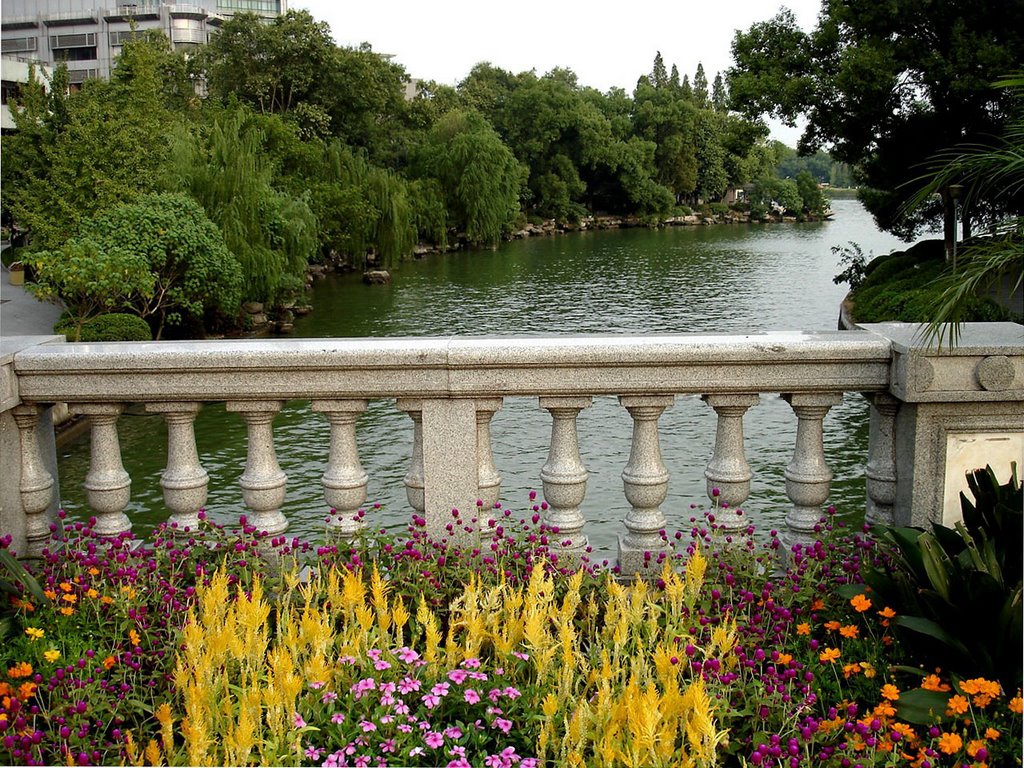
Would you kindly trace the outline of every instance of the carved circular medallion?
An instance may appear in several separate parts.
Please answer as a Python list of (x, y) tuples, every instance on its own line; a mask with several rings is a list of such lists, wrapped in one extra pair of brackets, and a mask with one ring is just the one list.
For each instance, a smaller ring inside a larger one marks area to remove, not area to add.
[(1013, 383), (1015, 375), (1012, 362), (1008, 357), (1000, 355), (994, 355), (985, 358), (976, 365), (975, 374), (978, 384), (986, 391), (1003, 391), (1009, 389)]

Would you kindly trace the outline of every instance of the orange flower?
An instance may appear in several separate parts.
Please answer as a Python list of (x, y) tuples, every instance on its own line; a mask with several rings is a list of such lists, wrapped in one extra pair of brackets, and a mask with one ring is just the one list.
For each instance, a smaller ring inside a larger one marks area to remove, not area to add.
[(966, 749), (968, 755), (972, 758), (976, 757), (975, 756), (981, 748), (985, 747), (985, 742), (982, 740), (977, 740), (977, 739), (969, 742)]
[(109, 671), (117, 663), (114, 656), (109, 656), (104, 659), (102, 663), (105, 669)]
[(46, 589), (48, 590), (44, 590), (44, 596), (51, 600), (56, 600), (56, 593), (52, 590)]
[(778, 664), (784, 666), (788, 666), (791, 661), (793, 657), (789, 654), (784, 653), (780, 653), (778, 659)]
[(73, 604), (77, 602), (77, 595), (73, 594), (62, 594), (62, 600), (68, 603)]
[(884, 635), (881, 639), (882, 643), (887, 646), (891, 646), (893, 642), (893, 638), (888, 635)]
[(860, 663), (865, 677), (870, 679), (875, 677), (877, 673), (873, 665), (866, 661)]
[(73, 589), (71, 584), (67, 582), (63, 582), (58, 585), (61, 590), (66, 593), (70, 593)]
[(11, 694), (12, 690), (9, 684), (5, 682), (0, 682), (0, 696), (8, 696)]
[(835, 663), (839, 658), (841, 654), (839, 650), (834, 648), (826, 648), (823, 652), (819, 654), (819, 660), (824, 663)]
[(901, 734), (906, 741), (911, 742), (917, 739), (917, 735), (911, 726), (905, 723), (899, 722), (891, 724), (891, 728)]
[(877, 613), (879, 616), (885, 619), (889, 619), (895, 617), (896, 613), (891, 607), (886, 607)]
[(860, 664), (856, 663), (851, 663), (843, 666), (843, 674), (845, 679), (848, 679), (852, 676), (861, 673), (861, 668)]
[(813, 601), (811, 608), (811, 610), (815, 611), (820, 610), (824, 608), (824, 601), (819, 598)]
[(25, 682), (19, 687), (18, 696), (22, 701), (26, 701), (33, 696), (36, 690), (37, 686), (35, 683), (29, 682)]
[(1012, 698), (1009, 703), (1009, 709), (1016, 714), (1022, 714), (1024, 711), (1024, 701), (1018, 691), (1018, 695)]
[(824, 624), (825, 629), (832, 631), (838, 630), (841, 627), (840, 622), (832, 620)]
[(59, 611), (62, 615), (69, 616), (74, 615), (74, 608), (68, 606), (60, 607)]
[(873, 713), (875, 716), (880, 718), (885, 717), (895, 717), (896, 711), (892, 704), (887, 701), (884, 701), (875, 706)]
[(841, 627), (839, 631), (842, 637), (850, 639), (854, 639), (858, 637), (859, 631), (857, 627), (853, 625), (848, 625)]
[(113, 599), (112, 597), (105, 595), (100, 598), (100, 602), (107, 605), (112, 604), (114, 600)]
[(138, 633), (133, 629), (129, 631), (129, 638), (134, 646), (137, 646), (141, 645), (141, 639)]
[(810, 625), (807, 623), (802, 623), (797, 625), (796, 630), (798, 635), (806, 635), (810, 634)]
[(949, 685), (942, 683), (938, 675), (932, 674), (925, 677), (922, 683), (921, 688), (925, 690), (939, 692), (945, 692), (951, 690)]
[(89, 588), (85, 594), (91, 599), (96, 599), (99, 595), (98, 591), (93, 588)]
[(939, 744), (939, 748), (943, 753), (951, 755), (959, 751), (963, 745), (961, 737), (956, 734), (943, 732), (940, 738)]
[(863, 594), (858, 594), (851, 599), (850, 603), (857, 612), (864, 612), (871, 608), (872, 602)]
[(14, 679), (31, 676), (33, 673), (33, 669), (30, 663), (22, 661), (7, 670), (7, 674), (9, 678)]
[(891, 701), (895, 701), (899, 699), (900, 695), (900, 691), (895, 685), (886, 683), (882, 688), (881, 693), (882, 697)]
[(969, 680), (963, 682), (960, 687), (964, 692), (973, 696), (972, 703), (976, 706), (983, 708), (989, 704), (993, 699), (999, 696), (1001, 692), (1001, 688), (998, 682), (990, 681), (984, 678), (978, 678)]
[(996, 728), (988, 727), (985, 732), (985, 738), (989, 740), (994, 740), (998, 739), (1001, 734)]
[(947, 714), (962, 714), (968, 711), (969, 705), (967, 699), (960, 695), (955, 695), (949, 699), (947, 707)]

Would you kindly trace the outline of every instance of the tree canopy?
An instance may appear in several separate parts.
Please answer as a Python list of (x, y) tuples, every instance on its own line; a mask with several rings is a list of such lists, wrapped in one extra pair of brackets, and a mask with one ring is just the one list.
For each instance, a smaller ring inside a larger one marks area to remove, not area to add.
[[(993, 0), (935, 3), (922, 0), (894, 0), (884, 3), (826, 1), (814, 31), (803, 32), (790, 11), (784, 10), (771, 19), (736, 34), (732, 47), (734, 63), (728, 74), (731, 106), (751, 119), (770, 113), (792, 126), (799, 115), (807, 118), (807, 126), (799, 146), (806, 154), (828, 146), (834, 158), (853, 165), (864, 189), (862, 199), (882, 228), (909, 239), (923, 226), (940, 220), (951, 242), (954, 210), (948, 188), (911, 210), (901, 204), (929, 158), (945, 147), (999, 133), (1008, 116), (1008, 96), (993, 86), (994, 81), (1017, 68), (1024, 57), (1024, 5)], [(989, 197), (964, 214), (967, 220), (992, 216), (1000, 205)]]

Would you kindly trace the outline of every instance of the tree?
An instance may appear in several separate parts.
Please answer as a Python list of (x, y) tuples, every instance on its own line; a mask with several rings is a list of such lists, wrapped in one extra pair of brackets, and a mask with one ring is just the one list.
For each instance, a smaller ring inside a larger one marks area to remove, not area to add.
[(702, 64), (699, 61), (693, 82), (693, 97), (695, 102), (698, 107), (703, 108), (707, 107), (709, 102), (708, 81)]
[(194, 134), (181, 127), (173, 136), (171, 157), (162, 170), (159, 183), (166, 191), (183, 191), (195, 198), (222, 232), (226, 245), (242, 266), (244, 299), (272, 303), (279, 300), (285, 292), (301, 287), (307, 263), (315, 253), (317, 241), (317, 222), (305, 201), (273, 188), (274, 173), (262, 144), (265, 136), (257, 127), (247, 122), (247, 110), (238, 109), (217, 117), (209, 128)]
[[(925, 182), (907, 202), (908, 208), (920, 205), (921, 200), (935, 194), (955, 180), (962, 184), (960, 203), (969, 208), (979, 199), (990, 197), (1004, 202), (1015, 213), (991, 225), (985, 236), (965, 242), (959, 265), (955, 259), (939, 282), (940, 290), (925, 337), (941, 346), (947, 334), (950, 347), (955, 346), (959, 336), (960, 324), (966, 312), (979, 293), (992, 289), (1007, 291), (1010, 295), (1020, 291), (1024, 277), (1024, 106), (1018, 98), (1015, 102), (1015, 112), (1001, 135), (982, 142), (957, 145), (937, 154), (932, 160)], [(1024, 96), (1024, 74), (1001, 80), (997, 85), (1018, 96)]]
[(795, 181), (801, 200), (801, 212), (806, 215), (817, 216), (823, 214), (828, 208), (827, 202), (816, 180), (808, 170), (799, 171)]
[(127, 42), (117, 61), (114, 77), (108, 82), (88, 80), (80, 92), (67, 96), (61, 91), (67, 75), (60, 66), (49, 96), (40, 97), (38, 84), (29, 88), (26, 108), (13, 110), (18, 127), (25, 130), (3, 138), (4, 148), (13, 147), (13, 154), (24, 163), (17, 173), (5, 176), (4, 198), (15, 219), (31, 232), (32, 248), (51, 251), (76, 234), (83, 221), (152, 189), (154, 179), (166, 153), (164, 137), (177, 118), (168, 108), (162, 67), (167, 53), (166, 42), (158, 43), (149, 37)]
[(722, 75), (719, 71), (714, 78), (711, 95), (711, 106), (716, 112), (723, 113), (728, 112), (728, 92)]
[[(789, 10), (736, 35), (732, 47), (735, 65), (728, 71), (732, 106), (752, 118), (771, 113), (792, 126), (799, 115), (807, 116), (808, 125), (799, 145), (804, 154), (829, 144), (834, 158), (857, 166), (864, 189), (862, 199), (881, 227), (909, 239), (925, 224), (940, 220), (948, 243), (952, 246), (954, 203), (946, 187), (937, 204), (929, 200), (911, 211), (902, 206), (905, 184), (920, 174), (921, 165), (942, 148), (997, 133), (1007, 120), (1008, 98), (990, 85), (994, 79), (1018, 67), (1024, 56), (1024, 5), (993, 0), (942, 3), (898, 0), (889, 3), (827, 2), (812, 33), (802, 32)], [(996, 203), (989, 197), (970, 213), (974, 216), (990, 216)]]
[(447, 114), (436, 123), (417, 152), (414, 167), (419, 177), (435, 179), (440, 185), (453, 224), (465, 233), (473, 244), (496, 244), (505, 229), (511, 225), (519, 211), (519, 193), (524, 180), (524, 170), (497, 134), (478, 113), (455, 111)]

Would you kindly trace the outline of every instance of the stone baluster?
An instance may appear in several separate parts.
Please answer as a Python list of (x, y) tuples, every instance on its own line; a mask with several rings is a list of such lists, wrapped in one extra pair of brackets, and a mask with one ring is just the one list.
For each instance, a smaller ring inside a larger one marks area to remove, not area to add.
[(669, 474), (662, 460), (658, 427), (658, 420), (663, 412), (674, 403), (674, 396), (664, 396), (621, 396), (618, 401), (629, 413), (633, 420), (631, 452), (622, 476), (625, 496), (631, 507), (624, 522), (627, 533), (619, 538), (618, 561), (621, 576), (631, 576), (637, 573), (655, 574), (660, 570), (655, 556), (670, 549), (662, 534), (668, 523), (660, 508), (667, 495)]
[(46, 468), (37, 436), (37, 429), (41, 409), (34, 405), (20, 405), (13, 408), (13, 417), (19, 431), (21, 466), (19, 488), (22, 506), (25, 516), (26, 556), (33, 557), (40, 556), (50, 536), (50, 520), (46, 514), (53, 500), (54, 479)]
[(866, 468), (866, 482), (867, 502), (865, 520), (870, 525), (891, 525), (895, 524), (894, 507), (897, 481), (894, 439), (896, 414), (899, 409), (899, 400), (887, 393), (874, 393), (869, 395), (870, 409), (868, 460)]
[(195, 439), (194, 422), (201, 408), (201, 402), (180, 402), (176, 403), (150, 403), (146, 405), (147, 412), (163, 414), (168, 430), (167, 464), (160, 480), (166, 506), (171, 512), (170, 520), (175, 534), (181, 536), (197, 529), (199, 524), (198, 514), (206, 504), (209, 476), (200, 462)]
[(421, 516), (425, 515), (425, 477), (423, 451), (422, 400), (410, 398), (399, 398), (396, 403), (397, 408), (407, 413), (413, 422), (414, 429), (412, 455), (410, 467), (404, 478), (407, 496), (410, 505), (417, 514)]
[(494, 508), (500, 497), (501, 476), (494, 463), (491, 441), (490, 424), (494, 415), (502, 406), (502, 398), (488, 398), (475, 400), (477, 431), (476, 439), (477, 446), (479, 499), (482, 503), (480, 511), (479, 524), (480, 529), (485, 532), (492, 530), (489, 521), (494, 519)]
[(325, 501), (336, 513), (328, 520), (328, 540), (351, 539), (363, 530), (365, 523), (358, 514), (367, 497), (368, 476), (360, 463), (356, 438), (356, 423), (360, 414), (367, 410), (368, 400), (314, 400), (311, 404), (312, 410), (324, 413), (330, 425), (330, 447), (327, 467), (322, 478)]
[[(701, 397), (717, 414), (716, 438), (712, 456), (705, 469), (707, 494), (712, 501), (723, 506), (727, 505), (730, 511), (719, 512), (715, 520), (728, 531), (744, 529), (746, 522), (736, 514), (749, 496), (752, 473), (745, 456), (743, 424), (743, 418), (747, 410), (759, 403), (759, 396), (755, 394), (714, 394)], [(713, 494), (717, 487), (718, 495)]]
[(88, 504), (96, 514), (97, 522), (94, 530), (98, 535), (113, 537), (131, 529), (131, 524), (124, 511), (130, 500), (130, 490), (131, 480), (122, 463), (116, 423), (125, 406), (121, 404), (76, 404), (71, 407), (72, 413), (87, 415), (91, 424), (91, 445), (90, 468), (83, 485), (86, 491)]
[(287, 530), (287, 520), (281, 511), (284, 502), (287, 477), (278, 464), (273, 439), (273, 418), (285, 404), (281, 401), (231, 401), (226, 404), (226, 411), (240, 414), (247, 426), (248, 446), (245, 470), (239, 480), (244, 502), (251, 511), (249, 522), (256, 530), (274, 536)]
[(822, 515), (821, 507), (829, 496), (832, 473), (826, 462), (823, 443), (823, 420), (831, 407), (841, 402), (842, 393), (791, 393), (782, 396), (790, 404), (798, 419), (795, 448), (793, 458), (785, 471), (787, 495), (794, 506), (787, 515), (784, 541), (788, 548), (797, 543), (811, 543), (817, 538), (814, 529)]
[[(583, 464), (579, 449), (577, 429), (577, 418), (581, 410), (592, 405), (592, 398), (588, 396), (578, 397), (539, 397), (539, 406), (549, 411), (552, 417), (552, 431), (548, 458), (541, 471), (541, 476), (544, 497), (549, 507), (544, 517), (544, 523), (559, 530), (553, 537), (553, 550), (567, 554), (571, 557), (579, 557), (589, 544), (583, 531), (585, 520), (579, 509), (585, 498), (588, 473)], [(566, 548), (560, 545), (565, 541), (570, 541)]]

